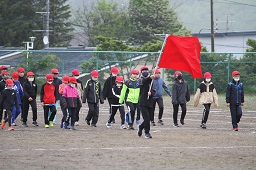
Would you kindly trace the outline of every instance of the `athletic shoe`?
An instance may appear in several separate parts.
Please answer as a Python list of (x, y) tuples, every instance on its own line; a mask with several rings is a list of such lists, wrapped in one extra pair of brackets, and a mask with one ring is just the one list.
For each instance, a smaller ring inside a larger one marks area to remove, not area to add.
[(112, 127), (111, 123), (108, 123), (107, 121), (106, 126), (107, 128), (111, 128)]
[(11, 126), (9, 126), (8, 130), (11, 131), (13, 131), (15, 129)]
[(47, 124), (45, 124), (45, 128), (49, 128), (49, 125)]
[(121, 126), (121, 129), (127, 129), (127, 128), (123, 123)]
[(138, 126), (137, 134), (140, 138), (142, 135), (142, 128), (141, 130), (140, 126)]
[(96, 124), (91, 124), (91, 127), (97, 127)]
[(63, 128), (64, 124), (65, 123), (61, 121), (60, 126), (60, 128)]
[(22, 125), (24, 127), (28, 127), (28, 126), (26, 122), (23, 122)]
[(238, 128), (233, 128), (233, 131), (238, 131)]
[(74, 126), (71, 126), (70, 130), (76, 130)]
[(145, 138), (149, 139), (152, 138), (151, 134), (150, 133), (146, 133), (145, 136)]
[(70, 126), (68, 125), (64, 125), (64, 129), (70, 129)]
[(17, 126), (15, 122), (14, 123), (13, 121), (12, 126)]
[(136, 124), (139, 125), (141, 124), (141, 121), (140, 120), (136, 120)]
[(77, 120), (75, 123), (75, 126), (79, 126), (79, 122)]
[(151, 121), (151, 125), (154, 126), (156, 125), (154, 121)]
[(115, 119), (113, 119), (111, 123), (114, 124), (115, 123)]
[(1, 128), (4, 129), (6, 123), (3, 119), (2, 121)]
[(158, 121), (159, 126), (160, 125), (164, 125), (163, 121), (160, 119)]
[(203, 123), (199, 126), (203, 129), (206, 129), (206, 127), (205, 123)]
[(49, 126), (52, 127), (54, 126), (53, 121), (49, 121)]
[(186, 124), (184, 122), (184, 120), (180, 120), (181, 125), (182, 125)]
[(179, 127), (179, 125), (178, 124), (174, 124), (173, 127)]
[(33, 121), (32, 124), (34, 126), (38, 126), (38, 123), (35, 121)]
[(86, 120), (87, 125), (90, 125), (90, 121)]
[(133, 125), (128, 125), (127, 129), (130, 130), (134, 130), (134, 129)]

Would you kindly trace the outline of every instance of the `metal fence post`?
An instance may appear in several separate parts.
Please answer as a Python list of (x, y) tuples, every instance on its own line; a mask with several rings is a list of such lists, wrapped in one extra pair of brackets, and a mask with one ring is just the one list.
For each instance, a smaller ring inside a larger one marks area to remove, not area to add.
[(230, 64), (231, 56), (229, 54), (228, 59), (228, 76), (227, 74), (228, 77), (227, 78), (228, 82), (227, 83), (231, 82), (230, 81), (229, 79), (230, 75), (229, 77), (230, 73)]
[(98, 70), (99, 60), (98, 62), (99, 58), (99, 53), (97, 53), (96, 56), (96, 70)]

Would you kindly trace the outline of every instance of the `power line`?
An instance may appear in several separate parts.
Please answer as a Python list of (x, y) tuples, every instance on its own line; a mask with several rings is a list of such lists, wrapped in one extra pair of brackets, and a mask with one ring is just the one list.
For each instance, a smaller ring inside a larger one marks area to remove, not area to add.
[(256, 7), (256, 5), (248, 4), (234, 1), (229, 0), (225, 0), (223, 1), (229, 2), (233, 4), (238, 4), (247, 6)]

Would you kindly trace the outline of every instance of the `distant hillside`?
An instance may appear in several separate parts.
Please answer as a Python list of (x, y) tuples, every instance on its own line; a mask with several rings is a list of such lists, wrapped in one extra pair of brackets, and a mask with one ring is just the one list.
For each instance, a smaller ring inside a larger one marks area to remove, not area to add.
[[(214, 20), (218, 19), (217, 27), (220, 31), (218, 32), (227, 31), (255, 30), (256, 30), (256, 0), (214, 0)], [(188, 29), (192, 30), (192, 32), (197, 33), (202, 29), (202, 32), (209, 32), (210, 26), (210, 0), (170, 0), (171, 5), (177, 13), (180, 20)], [(82, 6), (83, 3), (88, 4), (89, 7), (98, 0), (68, 0), (72, 8), (75, 9)], [(122, 6), (128, 8), (129, 0), (108, 0), (111, 2), (116, 2)]]

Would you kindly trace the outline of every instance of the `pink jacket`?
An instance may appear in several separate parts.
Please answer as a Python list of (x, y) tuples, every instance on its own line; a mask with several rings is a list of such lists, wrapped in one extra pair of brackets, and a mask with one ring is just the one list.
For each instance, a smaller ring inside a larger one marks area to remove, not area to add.
[(72, 86), (68, 85), (64, 88), (63, 93), (63, 95), (62, 96), (66, 98), (79, 98), (79, 95), (77, 89), (74, 87), (70, 87)]

